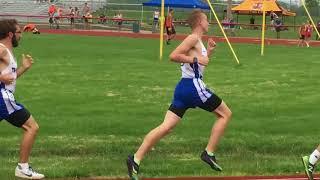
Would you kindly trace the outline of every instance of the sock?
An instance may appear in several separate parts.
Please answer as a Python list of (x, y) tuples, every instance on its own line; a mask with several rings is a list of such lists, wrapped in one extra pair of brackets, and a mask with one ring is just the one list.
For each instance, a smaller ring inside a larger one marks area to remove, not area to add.
[(206, 149), (207, 154), (210, 156), (214, 156), (214, 153), (212, 152), (210, 152)]
[(139, 165), (140, 165), (140, 160), (138, 160), (135, 156), (134, 154), (134, 162)]
[(18, 163), (18, 165), (20, 165), (22, 169), (26, 169), (29, 168), (29, 164), (27, 163)]
[(310, 156), (309, 158), (309, 162), (310, 164), (315, 165), (318, 160), (319, 160), (320, 156), (320, 152), (316, 149)]

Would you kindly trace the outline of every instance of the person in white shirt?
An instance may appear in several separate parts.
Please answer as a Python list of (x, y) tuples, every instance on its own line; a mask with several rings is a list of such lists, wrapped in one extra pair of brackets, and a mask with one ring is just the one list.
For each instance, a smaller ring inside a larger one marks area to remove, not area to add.
[(157, 8), (154, 12), (153, 17), (153, 25), (152, 32), (154, 32), (158, 29), (159, 21), (160, 13), (158, 9)]

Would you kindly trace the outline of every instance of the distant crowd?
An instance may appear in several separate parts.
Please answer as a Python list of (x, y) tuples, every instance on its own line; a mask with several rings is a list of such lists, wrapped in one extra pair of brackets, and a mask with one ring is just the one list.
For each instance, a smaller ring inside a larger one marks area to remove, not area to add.
[[(52, 3), (49, 7), (48, 11), (50, 28), (60, 29), (61, 20), (66, 19), (69, 23), (72, 30), (76, 23), (82, 23), (84, 29), (91, 29), (91, 25), (93, 22), (94, 17), (93, 17), (91, 9), (87, 3), (83, 3), (85, 4), (79, 8), (77, 7), (70, 7), (66, 9), (59, 7)], [(288, 30), (288, 26), (284, 25), (281, 19), (275, 12), (272, 11), (267, 14), (270, 16), (270, 24), (265, 27), (276, 33), (276, 38), (279, 39), (280, 37), (280, 32), (283, 31)], [(299, 30), (299, 37), (301, 41), (298, 46), (305, 44), (309, 47), (308, 43), (311, 38), (313, 33), (315, 30), (312, 26), (311, 22), (307, 22), (302, 24)], [(168, 13), (165, 18), (165, 29), (167, 33), (167, 44), (170, 44), (170, 40), (173, 39), (176, 33), (174, 24), (173, 9), (170, 9)], [(226, 33), (232, 36), (236, 36), (236, 30), (237, 28), (241, 29), (242, 28), (239, 24), (235, 22), (233, 18), (229, 18), (225, 17), (221, 23), (223, 28)], [(159, 28), (160, 13), (158, 8), (156, 8), (153, 14), (152, 32), (157, 32)], [(122, 14), (119, 10), (112, 18), (111, 22), (118, 26), (118, 30), (120, 31), (124, 20)], [(250, 20), (249, 29), (261, 29), (260, 25), (255, 25), (255, 19), (253, 14)], [(107, 20), (106, 15), (100, 14), (97, 18), (97, 22), (100, 24), (105, 24)], [(320, 30), (320, 21), (318, 21), (316, 25), (319, 32)], [(45, 2), (52, 1), (54, 0), (37, 0), (37, 2)], [(319, 39), (317, 33), (314, 33), (317, 41)]]
[[(55, 5), (56, 4), (51, 4), (49, 7), (48, 11), (50, 28), (60, 29), (60, 24), (63, 19), (67, 19), (67, 20), (70, 24), (71, 29), (73, 29), (75, 25), (75, 22), (79, 23), (83, 23), (84, 27), (84, 29), (91, 29), (91, 25), (93, 22), (94, 16), (93, 18), (91, 7), (87, 4), (89, 3), (84, 3), (84, 4), (81, 8), (75, 7), (71, 7), (71, 6), (67, 9), (62, 8)], [(123, 20), (123, 17), (120, 11), (118, 11), (113, 17), (113, 22), (118, 25), (119, 29), (120, 31), (121, 29), (122, 24)], [(96, 19), (98, 19), (98, 23), (103, 24), (107, 23), (106, 22), (107, 17), (103, 14), (102, 14)]]
[(53, 0), (37, 0), (34, 2), (39, 3), (53, 3), (55, 1)]

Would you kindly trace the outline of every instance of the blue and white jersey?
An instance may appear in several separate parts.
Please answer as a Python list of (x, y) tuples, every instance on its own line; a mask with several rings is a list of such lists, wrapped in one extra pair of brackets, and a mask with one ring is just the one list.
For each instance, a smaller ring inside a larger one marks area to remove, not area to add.
[(0, 73), (2, 74), (6, 74), (11, 73), (14, 77), (14, 81), (10, 84), (5, 84), (1, 82), (1, 89), (5, 89), (11, 91), (9, 92), (14, 93), (15, 91), (16, 86), (17, 70), (17, 64), (16, 60), (13, 55), (11, 51), (4, 45), (1, 43), (0, 42), (0, 46), (4, 47), (9, 55), (9, 59), (10, 59), (8, 66), (2, 70), (1, 71)]
[[(182, 78), (198, 78), (202, 79), (205, 66), (201, 65), (197, 63), (183, 63), (181, 64)], [(207, 56), (207, 50), (206, 48), (200, 39), (198, 40), (201, 46), (201, 52), (202, 56)]]
[(6, 74), (11, 73), (14, 77), (15, 80), (10, 84), (5, 85), (2, 81), (1, 83), (0, 90), (0, 120), (8, 118), (8, 116), (14, 112), (15, 112), (24, 108), (22, 105), (17, 103), (13, 94), (15, 90), (16, 85), (17, 71), (16, 73), (17, 68), (17, 64), (15, 59), (13, 55), (9, 49), (4, 45), (0, 43), (0, 46), (4, 47), (8, 53), (10, 61), (6, 68), (5, 67), (2, 71), (1, 69), (1, 74)]
[[(202, 80), (205, 67), (206, 66), (203, 66), (198, 63), (181, 63), (182, 78), (175, 88), (174, 97), (172, 101), (172, 103), (173, 107), (180, 108), (186, 108), (205, 107), (204, 103), (213, 95), (213, 92), (208, 89), (207, 89), (205, 84)], [(200, 39), (198, 40), (201, 46), (201, 55), (204, 56), (208, 56), (207, 51), (201, 40)]]

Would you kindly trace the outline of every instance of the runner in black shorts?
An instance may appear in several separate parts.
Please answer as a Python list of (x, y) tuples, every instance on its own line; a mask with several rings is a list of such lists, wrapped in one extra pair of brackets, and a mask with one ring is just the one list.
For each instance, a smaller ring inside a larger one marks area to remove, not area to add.
[(166, 41), (167, 45), (169, 45), (171, 40), (175, 37), (176, 33), (173, 22), (173, 9), (170, 9), (167, 18), (166, 16), (165, 25), (167, 34), (167, 38)]
[(4, 119), (13, 125), (24, 130), (22, 141), (20, 147), (20, 159), (18, 164), (15, 170), (15, 176), (22, 178), (33, 179), (41, 179), (45, 176), (36, 172), (29, 166), (28, 162), (30, 153), (38, 131), (39, 127), (37, 123), (26, 108), (16, 102), (14, 95), (16, 83), (16, 79), (20, 77), (24, 73), (32, 66), (33, 60), (30, 55), (22, 55), (22, 64), (18, 69), (17, 63), (12, 52), (13, 52), (13, 48), (18, 46), (21, 35), (21, 30), (16, 20), (0, 20), (0, 84), (0, 121)]
[(207, 111), (216, 116), (217, 120), (216, 121), (211, 129), (210, 137), (205, 149), (201, 152), (201, 160), (210, 166), (213, 170), (222, 171), (222, 168), (218, 164), (214, 153), (219, 142), (230, 119), (232, 114), (229, 108), (222, 99), (215, 94), (215, 92), (208, 89), (203, 81), (204, 70), (209, 62), (209, 58), (212, 54), (216, 46), (215, 42), (210, 37), (208, 40), (207, 47), (205, 47), (202, 40), (203, 34), (208, 32), (209, 23), (206, 15), (200, 10), (193, 11), (188, 20), (192, 30), (192, 34), (185, 38), (183, 42), (170, 54), (171, 61), (179, 63), (182, 73), (182, 77), (176, 86), (173, 99), (169, 108), (166, 113), (164, 120), (161, 124), (149, 132), (144, 139), (142, 143), (134, 155), (129, 155), (127, 159), (128, 174), (131, 179), (137, 180), (140, 166), (140, 162), (143, 158), (159, 140), (172, 131), (181, 120), (187, 109), (198, 107)]

